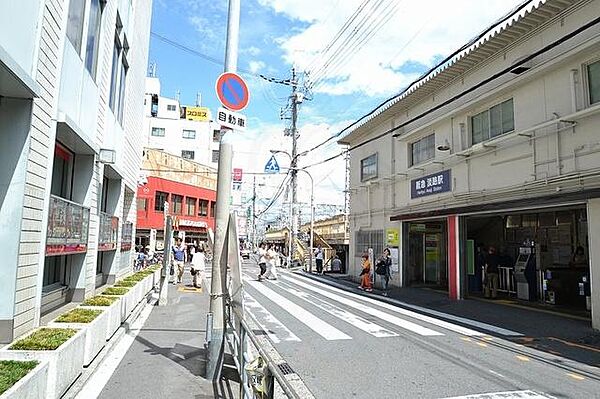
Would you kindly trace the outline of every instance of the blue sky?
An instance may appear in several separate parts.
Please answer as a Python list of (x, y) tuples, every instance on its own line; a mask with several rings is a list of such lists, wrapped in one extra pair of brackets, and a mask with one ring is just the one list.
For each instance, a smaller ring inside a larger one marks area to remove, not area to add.
[[(299, 143), (300, 150), (309, 148), (336, 133), (343, 127), (369, 111), (385, 98), (397, 93), (411, 81), (518, 4), (521, 0), (394, 0), (383, 0), (381, 10), (373, 6), (379, 2), (360, 0), (242, 0), (238, 70), (248, 83), (251, 94), (250, 105), (243, 111), (248, 117), (249, 130), (234, 135), (234, 167), (241, 167), (248, 171), (261, 171), (270, 154), (269, 149), (290, 149), (290, 140), (283, 137), (284, 122), (279, 120), (279, 109), (286, 104), (289, 87), (270, 83), (255, 76), (259, 73), (276, 78), (289, 78), (293, 63), (301, 71), (311, 71), (313, 79), (321, 77), (312, 101), (306, 101), (302, 106), (299, 119), (300, 136)], [(215, 59), (224, 60), (227, 7), (227, 0), (154, 0), (152, 31)], [(197, 92), (201, 92), (203, 105), (215, 110), (219, 106), (214, 90), (214, 83), (224, 67), (165, 43), (152, 36), (149, 61), (157, 63), (157, 74), (161, 81), (162, 96), (173, 97), (179, 89), (181, 104), (194, 104)], [(310, 169), (317, 185), (317, 202), (343, 203), (344, 163), (339, 158), (323, 167)], [(320, 53), (362, 3), (367, 5), (356, 20), (364, 39), (340, 46), (339, 57), (323, 69), (334, 52)], [(341, 152), (333, 142), (301, 159), (301, 164), (310, 164)], [(300, 199), (306, 201), (309, 193), (302, 193)], [(272, 183), (281, 177), (271, 177)]]

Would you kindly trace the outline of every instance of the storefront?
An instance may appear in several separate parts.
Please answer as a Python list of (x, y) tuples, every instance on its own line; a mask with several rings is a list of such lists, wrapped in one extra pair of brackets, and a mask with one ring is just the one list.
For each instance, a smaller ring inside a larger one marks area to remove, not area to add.
[[(589, 294), (588, 225), (585, 205), (516, 212), (499, 213), (492, 215), (466, 217), (466, 266), (467, 294), (479, 296), (482, 292), (482, 269), (485, 262), (485, 254), (491, 246), (495, 247), (500, 258), (499, 277), (499, 294), (504, 297), (516, 298), (525, 302), (542, 303), (563, 307), (567, 309), (585, 310), (590, 305), (585, 302)], [(575, 256), (578, 247), (581, 254)]]

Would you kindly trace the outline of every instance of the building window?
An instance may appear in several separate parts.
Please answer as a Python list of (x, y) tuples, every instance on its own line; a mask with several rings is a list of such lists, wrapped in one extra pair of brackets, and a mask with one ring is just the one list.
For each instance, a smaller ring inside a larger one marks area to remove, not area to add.
[(214, 163), (218, 163), (219, 159), (219, 150), (212, 150), (212, 162)]
[(67, 256), (51, 256), (45, 258), (44, 268), (43, 283), (43, 287), (50, 286), (56, 284), (64, 284), (64, 277), (67, 265)]
[(168, 104), (167, 107), (167, 111), (176, 111), (176, 105), (170, 104)]
[(361, 181), (365, 181), (371, 179), (376, 178), (378, 173), (377, 157), (377, 153), (366, 158), (361, 160)]
[(74, 154), (65, 147), (56, 142), (51, 185), (51, 194), (67, 199), (71, 199), (72, 184), (73, 176)]
[(587, 65), (587, 76), (589, 92), (589, 97), (590, 105), (600, 102), (600, 61)]
[(196, 198), (187, 197), (186, 200), (186, 215), (191, 216), (195, 216), (196, 214)]
[(86, 1), (70, 1), (69, 6), (67, 28), (67, 36), (69, 40), (77, 51), (78, 55), (81, 51), (83, 36), (83, 30), (85, 10)]
[(471, 130), (472, 144), (476, 144), (498, 136), (514, 130), (514, 110), (513, 99), (510, 99), (476, 115), (471, 118)]
[(148, 207), (148, 199), (146, 198), (137, 198), (137, 210), (140, 211), (147, 211)]
[(216, 202), (211, 202), (210, 207), (211, 207), (210, 214), (212, 218), (215, 218), (216, 216)]
[(431, 159), (435, 157), (435, 134), (431, 134), (411, 144), (411, 160), (410, 167), (424, 162)]
[(97, 70), (98, 49), (101, 26), (102, 7), (104, 3), (99, 0), (90, 0), (90, 8), (88, 16), (88, 32), (86, 46), (85, 65), (91, 76), (95, 79)]
[(214, 131), (213, 129), (213, 142), (219, 142), (221, 136), (220, 131), (219, 129), (215, 129)]
[(181, 214), (183, 209), (183, 196), (174, 194), (172, 194), (172, 210), (174, 214)]
[(155, 211), (164, 211), (164, 203), (168, 201), (168, 193), (164, 192), (157, 191), (155, 194), (155, 208), (154, 206)]
[(182, 150), (181, 154), (182, 158), (192, 160), (194, 160), (195, 155), (195, 151), (187, 150)]
[(119, 14), (117, 14), (116, 32), (114, 41), (113, 56), (111, 74), (111, 82), (109, 100), (109, 104), (111, 109), (122, 126), (123, 119), (125, 96), (126, 80), (129, 67), (127, 56), (129, 48), (127, 39), (123, 31), (123, 26), (120, 19)]
[(198, 216), (208, 216), (208, 211), (209, 201), (200, 199), (199, 201), (199, 205)]
[(152, 136), (159, 137), (164, 137), (165, 135), (165, 128), (163, 128), (153, 127), (151, 133)]
[(369, 231), (357, 231), (355, 234), (355, 257), (360, 257), (364, 254), (367, 254), (369, 248), (372, 248), (375, 255), (383, 252), (384, 246), (384, 234), (383, 230), (373, 230)]
[(186, 139), (195, 139), (196, 137), (196, 131), (194, 130), (185, 130), (184, 128), (182, 135), (183, 138)]

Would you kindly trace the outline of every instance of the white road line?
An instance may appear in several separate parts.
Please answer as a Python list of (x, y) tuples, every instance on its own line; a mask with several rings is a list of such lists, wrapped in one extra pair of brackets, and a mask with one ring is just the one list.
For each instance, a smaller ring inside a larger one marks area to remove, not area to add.
[(295, 318), (324, 338), (328, 340), (348, 340), (352, 338), (329, 324), (318, 318), (300, 306), (270, 289), (264, 284), (255, 281), (247, 280), (247, 283), (276, 304)]
[(383, 327), (369, 321), (353, 313), (347, 311), (330, 303), (305, 292), (302, 292), (292, 288), (292, 285), (285, 283), (280, 283), (279, 286), (285, 286), (286, 292), (304, 300), (328, 313), (333, 315), (361, 330), (366, 332), (378, 338), (398, 336), (398, 334)]
[(300, 342), (301, 340), (282, 323), (259, 303), (256, 299), (247, 293), (244, 293), (244, 301), (245, 311), (249, 313), (268, 336), (274, 343), (278, 343), (281, 341), (291, 341)]
[(347, 298), (313, 286), (286, 275), (284, 276), (292, 283), (315, 292), (319, 293), (319, 294), (356, 309), (379, 318), (397, 326), (402, 328), (424, 336), (439, 336), (443, 334), (420, 325), (400, 318), (389, 314), (382, 311)]
[(137, 319), (133, 323), (128, 331), (111, 350), (98, 366), (95, 372), (88, 380), (74, 399), (89, 399), (98, 397), (124, 357), (146, 322), (154, 307), (150, 305), (146, 305)]
[(555, 397), (549, 396), (541, 393), (529, 390), (524, 391), (514, 391), (500, 392), (490, 393), (476, 394), (446, 398), (444, 399), (551, 399)]
[[(505, 336), (524, 336), (521, 333), (478, 321), (457, 316), (426, 308), (396, 300), (393, 301), (406, 308), (412, 309), (421, 313), (415, 312), (384, 302), (343, 290), (314, 280), (299, 274), (293, 274), (297, 277), (316, 285), (339, 291), (348, 296), (362, 300), (410, 317), (418, 319), (461, 334), (469, 336), (481, 336), (486, 334), (481, 332), (447, 322), (430, 316), (433, 316), (439, 317), (469, 325), (490, 332)], [(291, 275), (288, 273), (283, 273), (287, 277)], [(422, 314), (423, 313), (429, 314), (429, 316)]]

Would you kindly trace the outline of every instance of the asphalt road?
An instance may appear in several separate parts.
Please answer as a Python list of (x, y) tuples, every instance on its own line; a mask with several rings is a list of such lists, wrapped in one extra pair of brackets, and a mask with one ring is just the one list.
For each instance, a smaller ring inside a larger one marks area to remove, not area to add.
[[(317, 398), (478, 398), (600, 398), (600, 370), (596, 368), (519, 345), (498, 337), (515, 335), (519, 332), (505, 330), (500, 327), (457, 325), (336, 288), (288, 271), (280, 271), (278, 280), (256, 281), (258, 268), (253, 261), (246, 261), (243, 266), (247, 314), (256, 320), (291, 367), (304, 381)], [(491, 330), (496, 337), (488, 336)]]

